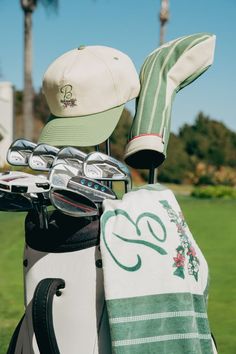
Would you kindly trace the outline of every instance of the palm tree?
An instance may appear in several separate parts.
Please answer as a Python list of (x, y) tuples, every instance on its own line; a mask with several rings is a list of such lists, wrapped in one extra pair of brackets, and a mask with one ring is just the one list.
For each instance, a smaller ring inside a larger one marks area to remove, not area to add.
[(161, 45), (165, 42), (164, 37), (165, 39), (165, 31), (166, 23), (168, 22), (169, 18), (169, 1), (167, 0), (161, 0), (161, 8), (159, 16), (160, 22), (160, 45)]
[(24, 137), (30, 140), (33, 138), (34, 123), (33, 116), (33, 103), (34, 93), (32, 81), (32, 15), (36, 8), (39, 2), (46, 7), (54, 7), (55, 10), (58, 5), (58, 0), (20, 0), (20, 4), (24, 14), (24, 85), (23, 108), (23, 117), (24, 133)]
[[(166, 23), (168, 22), (169, 18), (169, 0), (161, 0), (161, 6), (159, 15), (160, 25), (160, 34), (159, 45), (161, 46), (165, 41), (165, 31)], [(157, 181), (158, 169), (156, 168), (151, 168), (149, 176), (149, 183), (156, 183)]]

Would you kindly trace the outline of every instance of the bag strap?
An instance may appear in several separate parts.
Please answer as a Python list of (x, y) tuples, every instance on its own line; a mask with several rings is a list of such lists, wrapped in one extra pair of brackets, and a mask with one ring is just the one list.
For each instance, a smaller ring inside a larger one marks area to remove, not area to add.
[(15, 352), (17, 342), (18, 338), (22, 323), (25, 317), (25, 313), (23, 316), (16, 327), (10, 341), (8, 349), (6, 354), (14, 354)]
[(53, 324), (53, 320), (52, 309), (53, 299), (54, 295), (58, 296), (62, 295), (60, 289), (63, 289), (65, 287), (65, 283), (63, 279), (55, 278), (45, 278), (39, 282), (35, 290), (32, 302), (32, 311), (33, 327), (35, 334), (38, 346), (40, 353), (55, 354), (60, 354), (55, 335)]

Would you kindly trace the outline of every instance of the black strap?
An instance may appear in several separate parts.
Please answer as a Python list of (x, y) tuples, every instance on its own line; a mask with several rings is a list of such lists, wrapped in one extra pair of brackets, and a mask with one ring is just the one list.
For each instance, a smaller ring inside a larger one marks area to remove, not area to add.
[(60, 354), (55, 335), (53, 324), (53, 320), (52, 309), (53, 299), (54, 295), (60, 296), (61, 294), (60, 289), (64, 288), (65, 284), (64, 280), (56, 278), (47, 278), (40, 281), (35, 290), (32, 302), (32, 311), (33, 327), (35, 334), (38, 346), (40, 353), (55, 354)]
[(6, 354), (14, 354), (15, 352), (17, 342), (18, 338), (18, 337), (22, 323), (24, 319), (25, 315), (23, 315), (23, 316), (16, 327), (13, 334), (9, 344), (9, 346)]

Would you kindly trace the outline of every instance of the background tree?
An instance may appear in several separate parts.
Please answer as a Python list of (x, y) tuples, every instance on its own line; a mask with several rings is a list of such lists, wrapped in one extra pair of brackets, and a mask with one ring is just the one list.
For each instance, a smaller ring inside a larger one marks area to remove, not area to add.
[(33, 136), (34, 124), (33, 115), (34, 117), (33, 107), (33, 103), (34, 93), (32, 81), (32, 16), (39, 2), (46, 8), (52, 7), (56, 9), (58, 5), (58, 0), (20, 0), (20, 4), (23, 11), (24, 17), (24, 84), (23, 107), (23, 129), (24, 137), (31, 140)]
[(130, 111), (125, 108), (122, 113), (121, 117), (110, 139), (112, 148), (112, 152), (111, 150), (112, 156), (113, 156), (122, 161), (123, 161), (125, 148), (126, 144), (127, 144), (128, 136), (132, 122), (132, 116), (130, 112)]
[(160, 45), (162, 45), (165, 41), (165, 35), (166, 25), (169, 20), (169, 0), (161, 0), (161, 7), (159, 16), (160, 22)]
[(34, 95), (34, 102), (35, 118), (40, 121), (44, 126), (49, 118), (50, 112), (45, 96), (42, 91), (42, 88), (38, 93)]
[(193, 156), (197, 159), (217, 167), (224, 165), (235, 167), (236, 165), (236, 133), (227, 128), (223, 123), (212, 119), (208, 116), (201, 112), (197, 116), (193, 125), (186, 124), (179, 130), (179, 135), (185, 146), (185, 150), (189, 156)]
[(167, 182), (180, 184), (186, 180), (188, 171), (192, 169), (192, 164), (189, 156), (185, 150), (184, 142), (180, 139), (178, 135), (171, 133), (167, 151), (167, 158), (163, 163), (158, 170), (158, 180), (161, 182)]
[[(185, 124), (180, 128), (179, 133), (175, 134), (171, 133), (168, 145), (167, 158), (158, 170), (158, 181), (165, 183), (214, 184), (236, 185), (236, 133), (228, 128), (221, 122), (212, 119), (200, 111), (193, 124)], [(111, 155), (122, 161), (124, 157), (124, 153), (132, 121), (132, 114), (125, 108), (116, 128), (110, 138), (111, 144)], [(50, 112), (44, 95), (40, 91), (34, 95), (34, 106), (36, 111), (35, 120), (39, 133), (49, 116)], [(22, 91), (16, 91), (15, 98), (16, 125), (18, 129), (17, 136), (24, 136), (18, 132), (21, 125), (16, 122), (20, 121), (22, 115), (23, 95)], [(143, 183), (148, 180), (148, 170), (141, 170), (131, 169), (134, 183)], [(87, 152), (94, 150), (94, 147), (85, 147), (81, 149)], [(105, 144), (100, 144), (101, 151), (105, 152)]]

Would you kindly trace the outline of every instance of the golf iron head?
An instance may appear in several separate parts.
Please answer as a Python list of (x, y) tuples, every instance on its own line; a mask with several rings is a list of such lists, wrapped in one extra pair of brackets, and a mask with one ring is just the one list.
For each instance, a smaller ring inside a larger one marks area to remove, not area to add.
[(32, 152), (37, 145), (37, 144), (34, 143), (25, 139), (16, 139), (10, 146), (7, 152), (7, 156), (6, 157), (7, 161), (10, 165), (19, 166), (27, 166), (29, 157)]
[(53, 162), (52, 167), (53, 167), (58, 164), (64, 164), (69, 165), (78, 169), (78, 174), (81, 174), (82, 172), (82, 166), (85, 158), (87, 154), (83, 152), (76, 148), (72, 147), (65, 147), (61, 149), (60, 149), (58, 153)]
[(49, 190), (50, 186), (47, 180), (46, 176), (39, 175), (37, 176), (22, 172), (14, 171), (11, 171), (0, 174), (0, 211), (28, 211), (33, 209), (37, 212), (39, 219), (39, 224), (40, 228), (48, 228), (47, 213), (47, 206), (50, 205), (49, 195)]
[(42, 175), (32, 175), (27, 173), (16, 171), (10, 171), (0, 174), (0, 190), (10, 193), (16, 193), (23, 194), (28, 193), (26, 194), (33, 193), (44, 193), (50, 190), (50, 186), (47, 180), (47, 177)]
[(58, 148), (47, 144), (42, 143), (37, 145), (29, 157), (28, 163), (29, 167), (33, 169), (34, 170), (45, 171), (49, 171), (57, 154), (60, 150)]
[(48, 180), (50, 184), (51, 188), (66, 188), (70, 179), (75, 176), (77, 176), (80, 170), (70, 165), (68, 165), (64, 163), (59, 163), (55, 165), (54, 165), (50, 171), (48, 176)]
[(99, 211), (97, 205), (91, 200), (85, 196), (75, 191), (73, 191), (68, 188), (52, 188), (49, 193), (51, 202), (54, 207), (59, 210), (63, 213), (70, 216), (79, 217), (85, 217), (98, 215)]
[(86, 196), (74, 190), (72, 190), (67, 187), (69, 182), (71, 178), (78, 175), (79, 170), (72, 166), (60, 163), (52, 167), (49, 174), (48, 178), (51, 188), (49, 195), (52, 205), (59, 210), (65, 214), (76, 217), (81, 217), (98, 215), (99, 211), (97, 206), (94, 201), (91, 200)]
[(131, 189), (131, 176), (129, 170), (126, 165), (114, 158), (103, 153), (99, 152), (92, 152), (86, 156), (83, 165), (83, 173), (86, 177), (95, 179), (103, 181), (124, 181), (126, 186), (126, 191)]
[(96, 203), (101, 203), (106, 199), (117, 199), (117, 197), (115, 193), (107, 186), (93, 179), (85, 177), (86, 176), (75, 176), (70, 179), (67, 185), (67, 187), (80, 193)]
[(48, 178), (51, 188), (69, 188), (87, 197), (96, 203), (101, 203), (105, 199), (109, 198), (110, 199), (116, 199), (116, 195), (111, 189), (99, 182), (88, 178), (84, 176), (79, 176), (78, 174), (79, 170), (76, 168), (68, 165), (62, 164), (58, 164), (53, 167), (50, 172)]

